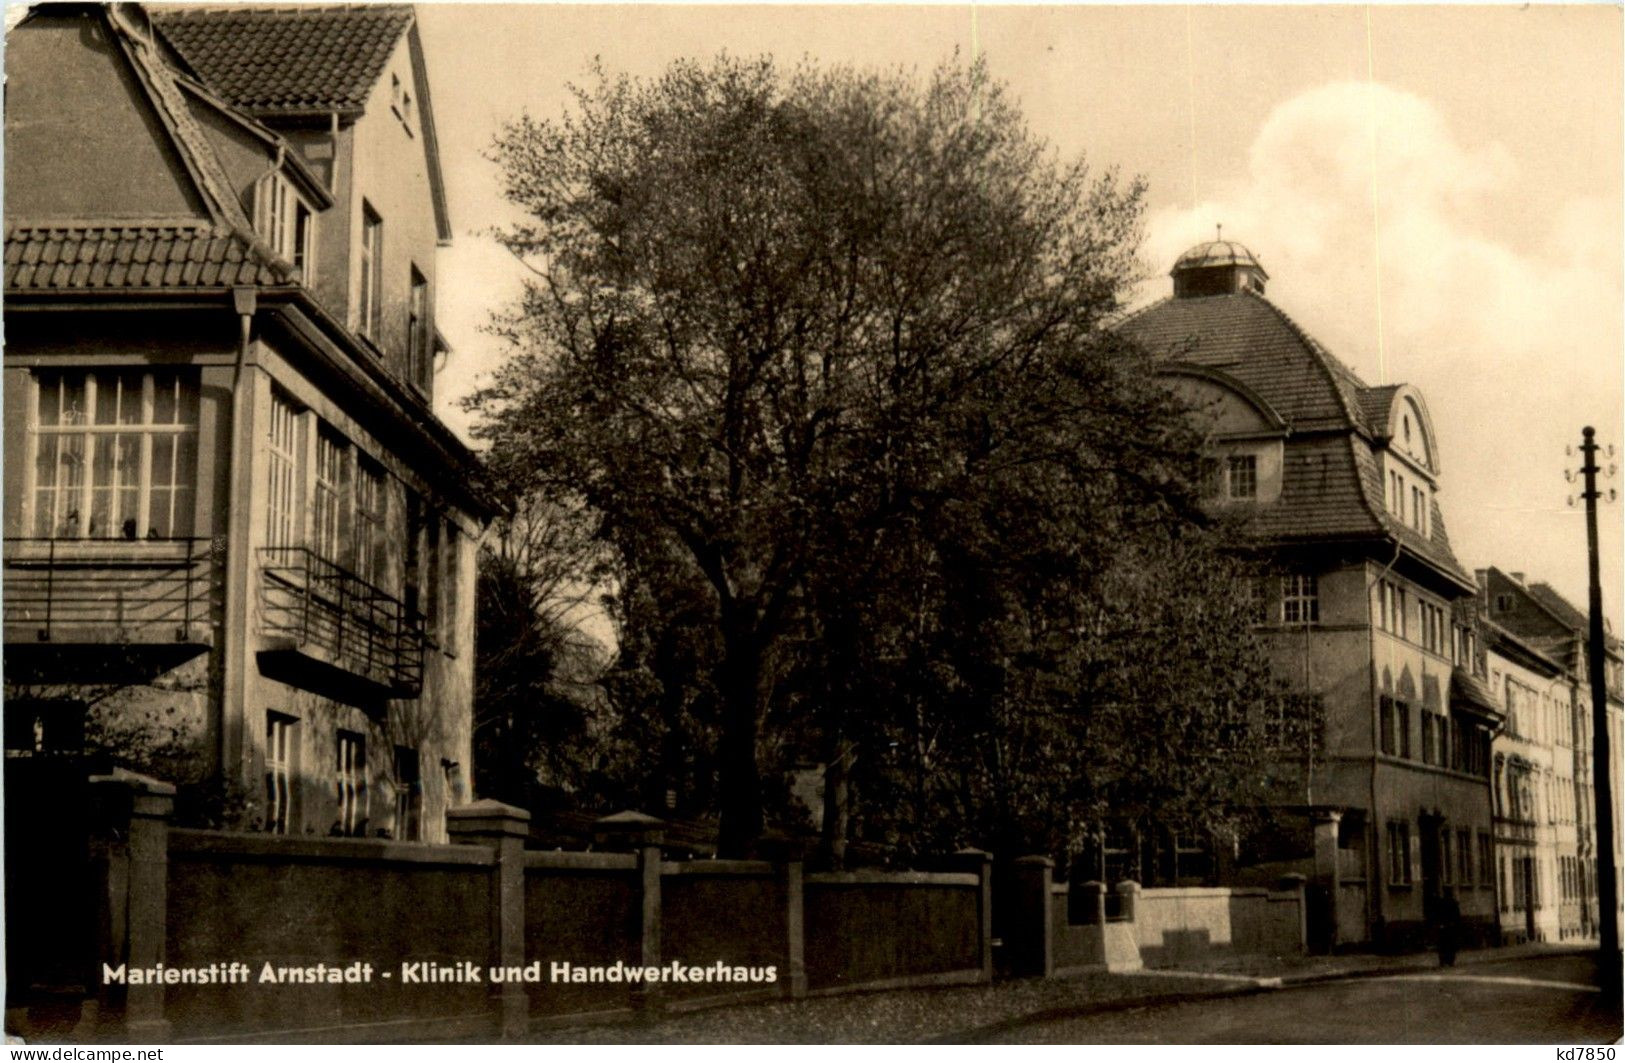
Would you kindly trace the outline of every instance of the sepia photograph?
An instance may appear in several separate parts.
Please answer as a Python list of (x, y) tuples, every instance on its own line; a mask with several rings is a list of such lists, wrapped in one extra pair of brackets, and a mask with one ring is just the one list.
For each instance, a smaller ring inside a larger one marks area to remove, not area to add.
[(341, 1045), (1116, 1044), (1541, 1046), (1595, 1061), (1622, 1039), (1620, 845), (1625, 419), (1625, 31), (1618, 3), (1544, 5), (9, 3), (4, 36), (3, 628), (5, 1036), (9, 1046), (156, 1046)]

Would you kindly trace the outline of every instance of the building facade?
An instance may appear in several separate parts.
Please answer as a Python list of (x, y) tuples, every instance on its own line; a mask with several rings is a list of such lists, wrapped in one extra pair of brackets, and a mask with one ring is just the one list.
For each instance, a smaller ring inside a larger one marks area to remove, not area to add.
[(133, 4), (36, 7), (8, 36), (6, 114), (4, 613), (8, 778), (35, 760), (90, 754), (174, 780), (194, 818), (280, 833), (445, 841), (444, 811), (470, 799), (474, 552), (492, 509), (478, 462), (431, 411), (435, 361), (447, 353), (434, 326), (436, 248), (450, 239), (424, 55), (412, 8), (393, 6), (201, 9), (152, 12)]
[[(1547, 687), (1552, 697), (1549, 722), (1544, 715), (1537, 724), (1549, 735), (1551, 775), (1540, 774), (1536, 798), (1537, 811), (1545, 815), (1543, 801), (1550, 801), (1556, 842), (1534, 882), (1541, 889), (1533, 915), (1503, 911), (1503, 922), (1515, 923), (1514, 936), (1522, 937), (1532, 929), (1538, 939), (1551, 932), (1554, 921), (1557, 939), (1598, 934), (1596, 876), (1599, 868), (1595, 822), (1594, 704), (1588, 669), (1588, 621), (1586, 615), (1545, 582), (1526, 582), (1523, 574), (1493, 567), (1477, 571), (1481, 609), (1489, 622), (1546, 659), (1560, 671)], [(1617, 810), (1622, 777), (1620, 754), (1622, 688), (1621, 641), (1609, 633), (1605, 638), (1606, 709), (1613, 781), (1611, 791)], [(1497, 742), (1497, 801), (1512, 801), (1511, 785), (1522, 767), (1519, 735), (1510, 733)], [(1491, 680), (1505, 687), (1505, 698), (1530, 697), (1519, 689), (1524, 678), (1509, 668)], [(1505, 854), (1512, 875), (1521, 852), (1510, 845)], [(1620, 845), (1616, 810), (1614, 865), (1618, 882)]]
[[(1411, 385), (1368, 386), (1264, 296), (1269, 275), (1245, 246), (1217, 240), (1191, 249), (1172, 268), (1174, 295), (1125, 319), (1120, 331), (1162, 358), (1162, 376), (1203, 422), (1216, 463), (1215, 504), (1243, 526), (1276, 573), (1261, 594), (1260, 633), (1282, 679), (1320, 699), (1325, 719), (1323, 746), (1294, 794), (1283, 796), (1283, 810), (1302, 816), (1298, 843), (1256, 870), (1304, 872), (1318, 897), (1317, 938), (1321, 946), (1400, 945), (1420, 941), (1443, 893), (1455, 896), (1471, 937), (1492, 938), (1497, 918), (1489, 779), (1490, 740), (1502, 711), (1483, 683), (1484, 658), (1470, 619), (1475, 585), (1453, 555), (1440, 506), (1442, 475), (1435, 433), (1421, 394)], [(1236, 874), (1249, 869), (1243, 852)]]

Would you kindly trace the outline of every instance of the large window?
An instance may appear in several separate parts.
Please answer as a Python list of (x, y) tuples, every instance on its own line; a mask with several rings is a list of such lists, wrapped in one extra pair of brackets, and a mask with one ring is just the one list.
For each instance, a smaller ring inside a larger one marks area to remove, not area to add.
[(369, 460), (362, 458), (357, 461), (355, 520), (356, 575), (379, 588), (384, 584), (386, 545), (385, 503), (386, 495), (384, 470)]
[(1473, 878), (1472, 863), (1473, 859), (1472, 846), (1473, 842), (1471, 829), (1461, 828), (1456, 831), (1457, 842), (1456, 847), (1456, 852), (1458, 864), (1457, 873), (1457, 884), (1463, 887), (1471, 885)]
[(268, 431), (268, 465), (267, 546), (286, 547), (296, 545), (299, 538), (298, 503), (299, 497), (298, 412), (288, 399), (273, 392)]
[(195, 491), (198, 411), (198, 392), (194, 379), (174, 371), (110, 370), (72, 373), (41, 373), (37, 379), (33, 500), (33, 534), (46, 538), (157, 539), (187, 535), (191, 533)]
[(363, 200), (360, 284), (358, 304), (360, 329), (377, 344), (381, 338), (382, 302), (382, 261), (383, 221), (370, 205)]
[[(1386, 754), (1409, 759), (1411, 754), (1410, 727), (1410, 708), (1407, 703), (1385, 695), (1379, 698), (1380, 733), (1381, 751)], [(1430, 717), (1424, 714), (1424, 723)]]
[(274, 712), (267, 712), (265, 762), (266, 804), (265, 828), (269, 833), (286, 834), (289, 830), (294, 775), (293, 762), (293, 743), (295, 722), (293, 718)]
[(1257, 458), (1253, 455), (1233, 455), (1228, 458), (1227, 469), (1227, 495), (1231, 500), (1251, 500), (1257, 498)]
[(301, 271), (301, 278), (307, 286), (314, 281), (312, 247), (315, 214), (298, 194), (283, 174), (273, 173), (264, 178), (256, 190), (256, 226), (276, 253)]
[(1412, 869), (1410, 847), (1410, 828), (1408, 822), (1390, 821), (1386, 824), (1387, 846), (1387, 880), (1390, 886), (1406, 886), (1412, 883)]
[(317, 436), (315, 480), (312, 517), (313, 521), (313, 546), (318, 556), (341, 566), (347, 566), (350, 545), (347, 513), (349, 498), (349, 446), (342, 438), (323, 426)]
[(337, 737), (336, 787), (337, 795), (337, 818), (335, 826), (339, 834), (347, 836), (364, 835), (367, 819), (366, 805), (367, 801), (365, 775), (366, 768), (364, 739), (360, 734), (340, 730)]
[(1311, 573), (1286, 574), (1282, 578), (1282, 622), (1304, 624), (1318, 622), (1318, 590), (1316, 577)]

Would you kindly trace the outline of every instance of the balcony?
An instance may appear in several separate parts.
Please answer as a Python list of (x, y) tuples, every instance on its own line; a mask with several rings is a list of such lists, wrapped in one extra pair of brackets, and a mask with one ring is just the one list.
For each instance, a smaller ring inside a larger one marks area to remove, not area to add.
[(70, 682), (93, 674), (100, 681), (130, 681), (157, 673), (213, 645), (223, 570), (209, 539), (87, 540), (7, 537), (4, 541), (4, 636), (6, 664), (12, 678), (26, 682)]
[(403, 602), (305, 547), (268, 547), (260, 549), (260, 665), (267, 674), (351, 703), (372, 706), (382, 699), (418, 696), (422, 687), (423, 636), (420, 618), (409, 614)]

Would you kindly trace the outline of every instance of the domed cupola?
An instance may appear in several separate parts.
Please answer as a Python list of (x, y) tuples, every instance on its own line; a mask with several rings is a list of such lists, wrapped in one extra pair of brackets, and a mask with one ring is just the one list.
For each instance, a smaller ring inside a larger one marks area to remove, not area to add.
[(1179, 257), (1170, 272), (1174, 283), (1175, 298), (1201, 297), (1248, 291), (1263, 295), (1268, 275), (1258, 260), (1245, 246), (1233, 241), (1217, 239), (1192, 247)]

